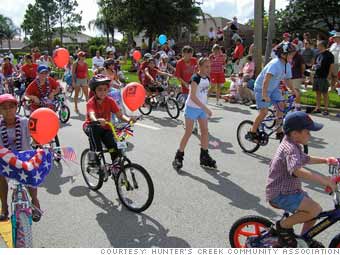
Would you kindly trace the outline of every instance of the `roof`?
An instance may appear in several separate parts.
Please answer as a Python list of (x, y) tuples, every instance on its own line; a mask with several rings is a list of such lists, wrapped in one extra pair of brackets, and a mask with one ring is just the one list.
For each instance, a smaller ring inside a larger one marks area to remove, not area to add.
[[(19, 50), (24, 48), (30, 45), (30, 43), (24, 41), (19, 39), (14, 39), (10, 41), (11, 47), (11, 49), (15, 50)], [(8, 40), (3, 40), (2, 43), (2, 48), (0, 44), (0, 50), (7, 50), (9, 49)]]
[[(66, 32), (63, 36), (63, 44), (79, 43), (82, 44), (87, 43), (92, 37), (83, 33), (71, 34), (67, 34)], [(59, 34), (57, 34), (53, 37), (55, 38), (59, 38)]]

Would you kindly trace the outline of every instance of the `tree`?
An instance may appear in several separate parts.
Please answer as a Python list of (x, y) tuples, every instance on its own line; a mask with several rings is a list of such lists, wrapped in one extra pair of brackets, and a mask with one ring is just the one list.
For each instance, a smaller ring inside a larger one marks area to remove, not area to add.
[(3, 39), (7, 39), (8, 41), (8, 46), (10, 50), (11, 48), (11, 41), (16, 35), (20, 34), (20, 30), (14, 23), (11, 19), (2, 15), (0, 15), (0, 37), (1, 47), (2, 45), (2, 41)]
[(59, 34), (60, 38), (60, 43), (62, 47), (64, 32), (66, 32), (71, 34), (75, 34), (79, 32), (84, 29), (85, 29), (84, 26), (80, 25), (81, 24), (82, 16), (81, 18), (82, 10), (80, 13), (76, 13), (76, 9), (78, 6), (78, 2), (75, 0), (55, 0), (56, 5), (57, 9), (56, 15), (57, 23), (57, 30)]
[(269, 5), (269, 20), (267, 32), (267, 38), (265, 56), (265, 63), (266, 65), (269, 61), (272, 48), (272, 40), (274, 39), (273, 37), (275, 33), (275, 0), (270, 0)]
[(35, 6), (31, 4), (29, 4), (27, 8), (24, 16), (24, 20), (21, 26), (22, 29), (25, 33), (25, 38), (28, 34), (30, 36), (30, 40), (34, 45), (41, 46), (43, 41), (44, 41), (44, 35), (43, 31), (44, 27), (42, 21), (42, 11)]
[(297, 32), (301, 33), (305, 31), (314, 31), (326, 33), (334, 29), (339, 29), (340, 17), (340, 4), (339, 0), (290, 0), (289, 5), (283, 10), (277, 12), (276, 28), (278, 33), (281, 33), (287, 31), (293, 32)]

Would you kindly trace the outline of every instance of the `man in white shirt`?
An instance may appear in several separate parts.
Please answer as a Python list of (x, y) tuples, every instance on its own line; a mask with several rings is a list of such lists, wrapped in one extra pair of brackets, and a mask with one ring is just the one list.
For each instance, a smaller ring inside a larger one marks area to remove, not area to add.
[(113, 52), (115, 55), (116, 50), (115, 47), (111, 44), (113, 43), (109, 43), (109, 46), (107, 46), (106, 51), (106, 53), (111, 52)]
[(99, 67), (103, 67), (104, 63), (104, 59), (101, 55), (100, 57), (100, 52), (98, 51), (96, 51), (96, 56), (92, 58), (93, 68), (92, 66), (93, 71), (99, 68)]
[(211, 27), (208, 32), (208, 37), (210, 41), (211, 41), (215, 40), (216, 36), (215, 32), (213, 28), (214, 27)]
[(12, 52), (11, 51), (10, 49), (8, 52), (8, 56), (12, 59), (10, 61), (13, 65), (14, 57), (14, 56)]
[(338, 72), (340, 72), (340, 32), (336, 32), (333, 37), (335, 42), (332, 44), (329, 50), (334, 56), (334, 67), (332, 75), (332, 86), (333, 88), (336, 82)]

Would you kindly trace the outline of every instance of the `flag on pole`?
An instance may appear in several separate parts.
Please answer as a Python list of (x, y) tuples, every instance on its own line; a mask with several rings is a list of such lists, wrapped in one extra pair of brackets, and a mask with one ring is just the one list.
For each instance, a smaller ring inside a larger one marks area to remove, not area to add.
[(71, 147), (62, 147), (63, 156), (66, 160), (75, 161), (76, 161), (77, 157), (76, 159), (76, 154), (73, 148)]

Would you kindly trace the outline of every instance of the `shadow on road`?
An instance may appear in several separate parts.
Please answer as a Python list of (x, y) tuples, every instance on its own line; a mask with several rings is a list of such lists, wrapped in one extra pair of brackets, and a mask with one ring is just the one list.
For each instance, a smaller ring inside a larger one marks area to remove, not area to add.
[(60, 194), (61, 192), (61, 186), (70, 181), (74, 182), (74, 176), (68, 176), (62, 177), (63, 173), (63, 164), (54, 162), (54, 164), (53, 168), (48, 175), (42, 185), (42, 187), (46, 188), (46, 191), (51, 194), (56, 195)]
[[(183, 125), (183, 121), (176, 119), (172, 119), (169, 117), (160, 118), (152, 116), (146, 116), (148, 117), (144, 117), (144, 118), (152, 121), (157, 124), (158, 124), (164, 127), (177, 127), (181, 125)], [(167, 114), (166, 112), (165, 114)]]
[(326, 139), (315, 137), (316, 136), (311, 136), (309, 142), (308, 141), (308, 146), (311, 147), (319, 149), (325, 148), (328, 143), (324, 141)]
[(222, 172), (218, 170), (205, 170), (206, 172), (218, 181), (218, 184), (213, 183), (187, 172), (182, 171), (181, 175), (191, 178), (194, 180), (198, 181), (207, 186), (207, 188), (225, 197), (231, 201), (230, 204), (240, 209), (247, 210), (254, 210), (259, 214), (268, 217), (273, 218), (277, 216), (275, 212), (268, 208), (261, 205), (260, 203), (261, 199), (248, 192), (238, 185), (228, 179), (229, 174), (225, 172)]
[(75, 197), (87, 196), (91, 202), (100, 208), (105, 211), (97, 214), (96, 219), (101, 228), (103, 229), (112, 247), (144, 248), (149, 247), (175, 248), (179, 247), (186, 248), (190, 247), (189, 243), (183, 239), (173, 236), (168, 236), (169, 231), (156, 220), (151, 217), (144, 214), (137, 214), (129, 211), (123, 207), (116, 205), (111, 201), (105, 197), (102, 193), (90, 191), (87, 187), (77, 186), (70, 189), (70, 194)]
[(81, 113), (77, 113), (79, 114), (73, 113), (72, 114), (77, 114), (75, 115), (71, 115), (70, 118), (71, 119), (83, 121), (85, 121), (86, 117), (87, 116)]
[(238, 113), (244, 114), (247, 115), (251, 115), (251, 111), (239, 108), (240, 107), (233, 107), (225, 105), (223, 105), (222, 108), (224, 110), (233, 112)]
[(255, 153), (243, 153), (246, 154), (248, 156), (250, 156), (254, 158), (259, 160), (259, 162), (268, 166), (269, 168), (269, 163), (270, 163), (272, 159)]
[[(228, 154), (235, 154), (235, 152), (229, 148), (232, 148), (233, 146), (231, 143), (227, 142), (225, 142), (216, 137), (212, 136), (209, 132), (209, 134), (208, 141), (209, 139), (208, 149), (213, 150), (219, 150), (223, 153)], [(192, 134), (199, 139), (200, 139), (200, 135), (199, 133), (197, 134)]]

